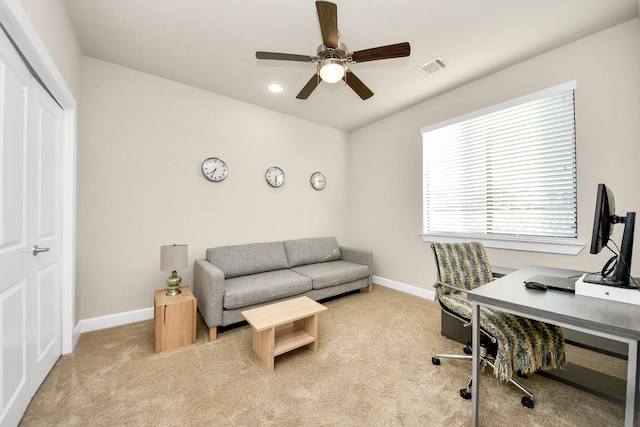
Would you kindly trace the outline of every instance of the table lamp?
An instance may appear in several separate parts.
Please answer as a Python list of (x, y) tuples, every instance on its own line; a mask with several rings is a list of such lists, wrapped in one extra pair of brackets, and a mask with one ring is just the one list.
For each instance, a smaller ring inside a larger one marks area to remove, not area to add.
[(168, 277), (166, 282), (168, 287), (167, 295), (176, 295), (181, 293), (180, 289), (181, 277), (177, 275), (177, 270), (187, 268), (187, 260), (188, 246), (184, 244), (175, 244), (169, 245), (161, 246), (161, 252), (160, 271), (172, 271), (171, 275)]

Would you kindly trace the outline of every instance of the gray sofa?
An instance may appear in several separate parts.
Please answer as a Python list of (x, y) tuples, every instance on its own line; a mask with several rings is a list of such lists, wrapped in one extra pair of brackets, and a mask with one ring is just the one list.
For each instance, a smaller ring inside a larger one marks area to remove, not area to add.
[(364, 288), (371, 292), (372, 272), (372, 252), (340, 246), (334, 237), (313, 238), (208, 248), (205, 259), (196, 260), (194, 266), (194, 292), (199, 310), (210, 331), (210, 341), (215, 341), (218, 328), (244, 321), (241, 311), (282, 300), (301, 296), (319, 300)]

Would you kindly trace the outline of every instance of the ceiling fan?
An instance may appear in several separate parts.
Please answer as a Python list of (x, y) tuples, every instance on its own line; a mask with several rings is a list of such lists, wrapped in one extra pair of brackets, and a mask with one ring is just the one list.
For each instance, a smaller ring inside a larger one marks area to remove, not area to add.
[(348, 53), (347, 47), (339, 41), (339, 33), (337, 25), (337, 5), (333, 3), (324, 1), (315, 1), (323, 42), (317, 49), (317, 56), (312, 56), (293, 54), (256, 51), (256, 59), (295, 61), (317, 63), (317, 71), (297, 95), (297, 99), (307, 99), (322, 80), (328, 83), (334, 83), (342, 79), (364, 100), (373, 96), (373, 92), (350, 70), (348, 64), (410, 56), (410, 44), (406, 42), (383, 46)]

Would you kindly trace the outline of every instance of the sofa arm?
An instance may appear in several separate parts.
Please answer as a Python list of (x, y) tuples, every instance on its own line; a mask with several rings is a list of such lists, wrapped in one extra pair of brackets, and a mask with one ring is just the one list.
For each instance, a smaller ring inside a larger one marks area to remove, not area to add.
[(225, 277), (223, 272), (218, 268), (205, 259), (195, 260), (194, 267), (194, 294), (197, 299), (198, 308), (205, 322), (210, 329), (222, 326), (223, 314), (224, 286)]
[(342, 260), (366, 265), (369, 267), (369, 284), (373, 283), (372, 282), (373, 272), (373, 265), (372, 252), (360, 249), (348, 247), (340, 246)]

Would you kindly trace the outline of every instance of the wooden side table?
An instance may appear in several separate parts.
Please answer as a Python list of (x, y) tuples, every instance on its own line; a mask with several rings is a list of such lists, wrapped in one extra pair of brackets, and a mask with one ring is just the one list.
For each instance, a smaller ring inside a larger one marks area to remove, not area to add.
[(181, 293), (177, 295), (171, 296), (166, 295), (167, 289), (154, 291), (154, 319), (155, 341), (155, 351), (158, 353), (177, 348), (186, 345), (194, 343), (196, 339), (196, 319), (197, 301), (188, 287), (180, 287)]

